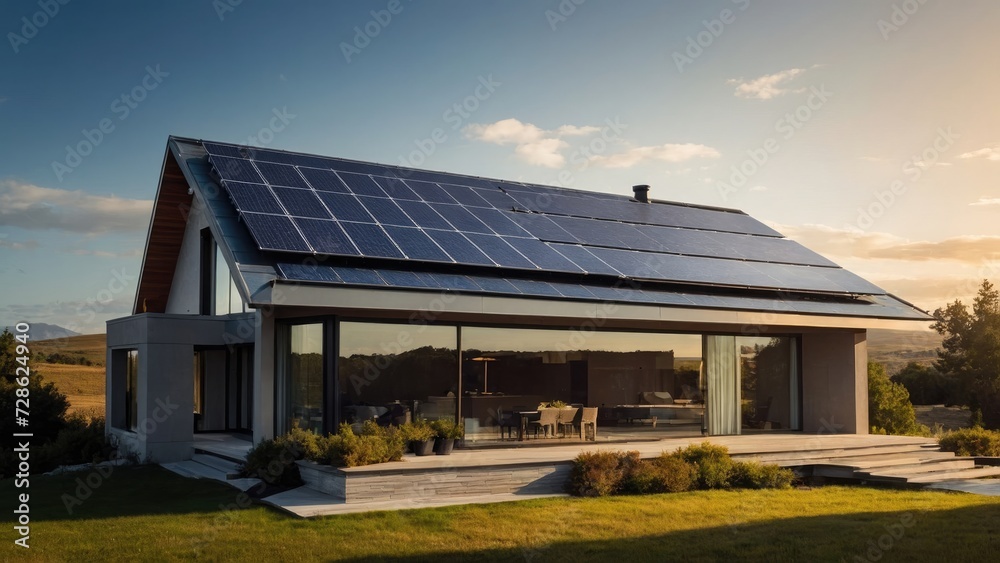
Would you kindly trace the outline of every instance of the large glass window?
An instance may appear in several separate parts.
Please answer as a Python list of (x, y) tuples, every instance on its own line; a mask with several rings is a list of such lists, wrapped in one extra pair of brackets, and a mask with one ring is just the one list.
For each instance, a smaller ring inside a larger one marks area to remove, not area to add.
[(323, 428), (323, 392), (324, 388), (323, 375), (323, 323), (292, 325), (287, 328), (287, 351), (284, 355), (284, 363), (281, 375), (285, 383), (286, 403), (285, 430), (295, 425), (321, 433)]
[(125, 416), (127, 427), (132, 432), (137, 431), (138, 425), (138, 350), (130, 350), (127, 352), (126, 373)]
[(453, 326), (342, 322), (339, 326), (339, 366), (340, 410), (342, 422), (357, 423), (373, 419), (382, 424), (397, 424), (420, 417), (430, 420), (444, 417), (455, 418), (459, 391), (457, 355), (457, 328)]
[(702, 367), (702, 343), (700, 335), (653, 333), (462, 327), (463, 384), (462, 415), (467, 434), (484, 439), (497, 434), (497, 427), (503, 425), (508, 412), (535, 409), (542, 403), (562, 402), (572, 406), (598, 407), (602, 424), (622, 433), (650, 431), (700, 433), (704, 414)]
[(737, 337), (736, 341), (739, 358), (742, 427), (746, 430), (765, 430), (798, 429), (798, 402), (797, 343), (794, 337)]

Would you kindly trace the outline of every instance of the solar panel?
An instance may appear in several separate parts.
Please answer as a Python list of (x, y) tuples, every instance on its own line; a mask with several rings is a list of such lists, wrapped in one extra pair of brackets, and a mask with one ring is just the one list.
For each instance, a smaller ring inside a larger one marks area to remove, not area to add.
[(428, 204), (443, 217), (457, 230), (461, 232), (485, 234), (493, 234), (493, 231), (488, 228), (484, 223), (463, 207), (459, 205), (452, 205), (436, 203)]
[(617, 248), (653, 250), (652, 246), (657, 246), (652, 239), (643, 235), (636, 227), (629, 224), (609, 221), (600, 221), (568, 217), (555, 216), (551, 218), (557, 225), (570, 234), (572, 238), (563, 237), (552, 242), (571, 242), (575, 239), (584, 244), (598, 246), (605, 246)]
[(258, 148), (252, 148), (252, 157), (257, 161), (261, 161), (322, 169), (329, 169), (339, 161), (336, 159), (320, 156), (299, 154)]
[(549, 246), (570, 260), (586, 272), (592, 274), (602, 274), (621, 277), (622, 273), (616, 270), (582, 246), (575, 245), (551, 243)]
[(548, 283), (534, 280), (514, 279), (508, 279), (519, 291), (526, 295), (543, 296), (560, 297), (563, 295)]
[(388, 196), (396, 200), (407, 200), (420, 201), (420, 197), (414, 192), (404, 183), (399, 179), (383, 177), (375, 177), (373, 178)]
[(485, 235), (473, 233), (464, 233), (466, 237), (488, 256), (492, 261), (499, 265), (504, 267), (530, 269), (536, 269), (535, 265), (503, 240), (501, 237), (494, 235)]
[(241, 159), (218, 156), (211, 156), (210, 159), (215, 170), (223, 180), (228, 180), (261, 184), (265, 183), (260, 175), (249, 161)]
[(262, 250), (268, 250), (298, 252), (308, 252), (312, 250), (297, 230), (289, 217), (280, 215), (272, 215), (253, 213), (243, 213), (242, 217), (249, 229), (252, 236)]
[(325, 265), (309, 264), (284, 262), (280, 262), (276, 264), (278, 270), (285, 279), (304, 281), (327, 282), (341, 283), (342, 281), (333, 268)]
[(284, 211), (268, 186), (259, 184), (252, 184), (228, 181), (224, 181), (223, 184), (239, 211), (274, 214), (284, 214)]
[(362, 223), (340, 222), (341, 225), (360, 251), (362, 255), (370, 257), (397, 258), (405, 258), (393, 242), (378, 225)]
[(414, 224), (407, 216), (391, 199), (362, 196), (359, 196), (358, 199), (376, 220), (383, 225), (414, 226)]
[(442, 273), (429, 273), (430, 277), (435, 280), (438, 287), (456, 290), (471, 291), (480, 291), (482, 288), (468, 276)]
[(266, 182), (273, 186), (281, 186), (301, 188), (311, 188), (293, 166), (263, 162), (257, 162), (256, 166), (259, 172)]
[(292, 188), (276, 187), (272, 186), (272, 190), (288, 213), (289, 215), (296, 216), (327, 219), (332, 218), (330, 214), (317, 196), (313, 190)]
[(452, 231), (434, 230), (429, 229), (425, 231), (439, 246), (447, 251), (455, 261), (463, 264), (484, 265), (492, 266), (495, 265), (487, 256), (460, 233)]
[(397, 200), (396, 203), (419, 227), (448, 230), (454, 230), (451, 225), (427, 204), (421, 201)]
[(375, 270), (362, 268), (340, 267), (335, 266), (332, 270), (346, 283), (364, 285), (378, 285), (376, 286), (386, 285), (385, 282)]
[(306, 240), (316, 252), (334, 255), (358, 255), (359, 252), (338, 223), (334, 221), (300, 218), (294, 218), (293, 220), (299, 228)]
[(491, 208), (493, 206), (480, 196), (473, 188), (466, 186), (462, 186), (442, 183), (438, 185), (447, 193), (459, 203), (466, 206), (481, 207)]
[(429, 237), (421, 229), (390, 226), (383, 227), (391, 239), (396, 242), (407, 258), (417, 260), (438, 261), (452, 263), (451, 258)]
[(427, 182), (412, 180), (406, 180), (405, 183), (423, 200), (429, 203), (448, 203), (453, 204), (457, 203), (454, 199), (437, 184)]
[(378, 272), (379, 276), (390, 286), (414, 288), (436, 288), (436, 285), (430, 285), (427, 277), (419, 276), (413, 272), (397, 270), (388, 270), (380, 269)]
[(353, 193), (357, 195), (364, 195), (385, 198), (386, 194), (371, 177), (365, 175), (341, 172), (339, 175), (344, 182)]
[(219, 143), (204, 142), (203, 146), (210, 155), (217, 156), (224, 156), (236, 158), (242, 158), (245, 156), (241, 152), (238, 146), (227, 145), (217, 144)]
[(490, 208), (483, 208), (471, 207), (466, 209), (483, 223), (491, 230), (497, 234), (502, 235), (521, 237), (531, 237), (531, 235), (507, 217), (506, 214), (498, 210)]
[(582, 269), (570, 260), (554, 250), (545, 243), (534, 239), (518, 238), (511, 237), (504, 239), (519, 252), (540, 268), (545, 270), (580, 273)]
[(584, 286), (579, 284), (549, 282), (549, 285), (560, 294), (565, 297), (584, 299), (596, 299), (595, 295)]
[(347, 194), (342, 194), (330, 192), (316, 192), (319, 197), (333, 214), (335, 218), (341, 221), (347, 221), (369, 223), (375, 223), (374, 219), (366, 209), (355, 196)]
[(561, 240), (571, 242), (579, 242), (578, 240), (552, 221), (549, 217), (537, 214), (504, 212), (507, 217), (538, 239), (548, 241), (557, 241)]
[(485, 291), (493, 293), (504, 294), (519, 295), (520, 291), (506, 279), (497, 277), (477, 276), (470, 276), (475, 283)]
[(326, 191), (342, 193), (351, 193), (347, 186), (343, 182), (337, 174), (330, 170), (322, 170), (310, 168), (300, 168), (302, 174), (311, 186), (318, 191)]
[(513, 209), (518, 209), (522, 211), (527, 211), (519, 203), (504, 192), (498, 188), (474, 188), (477, 194), (484, 199), (497, 209), (509, 211)]

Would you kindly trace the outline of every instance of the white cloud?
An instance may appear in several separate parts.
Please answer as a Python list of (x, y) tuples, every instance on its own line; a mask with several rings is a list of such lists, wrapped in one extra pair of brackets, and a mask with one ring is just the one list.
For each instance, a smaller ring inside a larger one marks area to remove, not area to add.
[(39, 245), (38, 241), (33, 240), (19, 241), (15, 241), (7, 240), (7, 234), (0, 234), (0, 248), (6, 248), (14, 250), (31, 250), (37, 248)]
[(991, 161), (1000, 161), (1000, 144), (996, 144), (991, 146), (968, 152), (959, 155), (959, 158), (965, 159), (978, 158), (984, 158)]
[(1000, 198), (988, 198), (982, 197), (978, 201), (968, 204), (971, 206), (1000, 206)]
[(556, 168), (563, 166), (567, 160), (561, 152), (570, 146), (562, 137), (591, 135), (600, 131), (600, 127), (590, 126), (562, 125), (552, 130), (545, 130), (531, 123), (525, 123), (513, 117), (488, 124), (471, 123), (462, 130), (465, 136), (474, 140), (501, 145), (515, 144), (515, 154), (525, 161), (532, 165)]
[(797, 92), (803, 90), (789, 88), (786, 83), (808, 70), (800, 68), (792, 68), (751, 79), (728, 79), (726, 84), (736, 84), (735, 95), (739, 97), (767, 100), (791, 92)]
[(589, 158), (591, 163), (609, 168), (627, 168), (647, 160), (656, 160), (668, 162), (681, 162), (696, 158), (717, 158), (721, 156), (717, 149), (702, 144), (686, 143), (684, 144), (666, 144), (658, 146), (652, 146), (636, 147), (617, 154), (607, 155), (594, 155)]
[(85, 192), (40, 187), (11, 180), (0, 181), (0, 226), (39, 230), (51, 229), (86, 234), (97, 234), (109, 232), (145, 232), (152, 208), (152, 201), (89, 194)]

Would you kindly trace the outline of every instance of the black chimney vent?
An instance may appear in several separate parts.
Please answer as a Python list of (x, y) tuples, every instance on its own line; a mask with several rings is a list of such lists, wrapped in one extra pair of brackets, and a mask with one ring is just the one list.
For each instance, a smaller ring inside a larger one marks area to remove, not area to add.
[(634, 193), (634, 199), (638, 202), (645, 203), (649, 203), (648, 195), (649, 189), (649, 185), (634, 185), (632, 189)]

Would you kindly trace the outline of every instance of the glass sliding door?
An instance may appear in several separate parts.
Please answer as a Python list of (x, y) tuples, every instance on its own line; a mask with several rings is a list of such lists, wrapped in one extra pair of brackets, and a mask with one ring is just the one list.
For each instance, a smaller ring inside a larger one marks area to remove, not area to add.
[(440, 326), (360, 322), (340, 322), (339, 327), (339, 349), (338, 368), (340, 421), (355, 425), (371, 419), (382, 425), (397, 424), (418, 418), (432, 420), (456, 417), (459, 389), (458, 364), (458, 328), (454, 326)]
[(741, 396), (741, 419), (743, 428), (758, 430), (778, 430), (799, 429), (799, 403), (797, 357), (797, 339), (790, 337), (737, 337), (739, 363)]
[(286, 431), (296, 424), (301, 428), (321, 433), (323, 428), (323, 394), (324, 390), (323, 373), (323, 344), (324, 332), (323, 323), (288, 325), (283, 353), (279, 356), (282, 360), (281, 369), (285, 399), (284, 428), (278, 431)]

